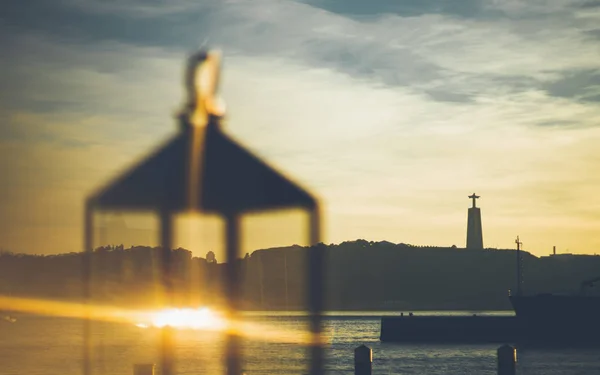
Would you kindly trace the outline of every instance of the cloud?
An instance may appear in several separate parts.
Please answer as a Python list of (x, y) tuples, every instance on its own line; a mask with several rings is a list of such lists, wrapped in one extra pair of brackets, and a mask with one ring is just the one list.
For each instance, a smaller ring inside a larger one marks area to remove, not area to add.
[[(369, 4), (368, 9), (374, 11), (383, 7), (380, 16), (363, 19), (354, 19), (312, 7), (307, 4), (289, 1), (262, 0), (251, 4), (238, 1), (201, 3), (196, 5), (183, 0), (166, 4), (131, 1), (120, 3), (70, 1), (61, 3), (54, 12), (79, 12), (85, 16), (96, 15), (95, 21), (79, 22), (77, 17), (68, 17), (69, 27), (48, 26), (52, 31), (61, 36), (78, 34), (94, 40), (118, 40), (128, 43), (166, 48), (192, 49), (208, 38), (212, 45), (222, 45), (231, 54), (291, 59), (308, 66), (319, 66), (378, 81), (386, 85), (415, 87), (436, 85), (441, 87), (427, 87), (441, 91), (480, 90), (485, 94), (487, 86), (510, 86), (514, 81), (501, 82), (499, 78), (519, 76), (525, 79), (531, 77), (544, 81), (561, 75), (562, 71), (593, 68), (597, 66), (598, 43), (586, 40), (584, 34), (596, 26), (598, 18), (582, 19), (575, 11), (577, 2), (521, 1), (492, 1), (470, 2), (468, 8), (502, 11), (505, 17), (482, 17), (454, 18), (451, 13), (432, 9), (441, 7), (431, 2), (407, 3), (403, 6), (422, 9), (418, 16), (409, 17), (389, 11), (383, 3)], [(445, 2), (443, 8), (452, 9), (458, 7), (460, 2)], [(351, 10), (353, 5), (344, 3), (344, 9)], [(528, 13), (530, 17), (508, 17)]]
[(585, 9), (586, 8), (599, 8), (600, 6), (600, 1), (594, 0), (591, 0), (587, 1), (581, 2), (580, 7)]
[(442, 2), (430, 0), (413, 1), (393, 2), (382, 0), (375, 0), (367, 3), (357, 0), (350, 0), (342, 3), (331, 0), (306, 0), (305, 3), (337, 13), (350, 16), (375, 16), (385, 14), (394, 14), (406, 17), (435, 13), (441, 13), (460, 16), (468, 16), (476, 14), (481, 10), (481, 2), (476, 0), (451, 0)]
[[(252, 4), (239, 1), (200, 3), (175, 2), (162, 9), (157, 3), (61, 2), (45, 16), (53, 21), (38, 20), (34, 14), (10, 22), (0, 38), (11, 54), (0, 58), (0, 67), (7, 90), (1, 94), (0, 167), (4, 176), (2, 205), (11, 209), (2, 218), (2, 237), (16, 250), (43, 247), (47, 251), (59, 251), (58, 242), (36, 243), (23, 233), (47, 235), (54, 218), (47, 213), (60, 211), (61, 234), (72, 232), (68, 250), (79, 250), (80, 202), (92, 189), (132, 163), (176, 130), (172, 114), (182, 102), (181, 76), (184, 56), (207, 37), (225, 50), (223, 95), (229, 107), (226, 130), (260, 155), (319, 193), (326, 201), (329, 241), (337, 242), (357, 237), (440, 245), (463, 242), (466, 195), (476, 189), (485, 208), (486, 242), (510, 246), (515, 228), (526, 222), (532, 245), (543, 247), (553, 241), (574, 244), (590, 252), (594, 245), (592, 225), (600, 220), (594, 213), (598, 207), (580, 197), (596, 190), (600, 182), (588, 172), (597, 166), (600, 112), (594, 102), (598, 44), (588, 36), (596, 16), (582, 17), (576, 2), (483, 2), (474, 9), (480, 14), (465, 14), (424, 3), (422, 10), (411, 13), (378, 11), (375, 3), (369, 17), (357, 17), (358, 10), (334, 12), (299, 2), (262, 0)], [(574, 240), (564, 230), (576, 227), (581, 239)], [(37, 197), (25, 205), (27, 195)]]
[(567, 74), (556, 81), (547, 84), (546, 88), (549, 94), (554, 96), (571, 98), (582, 101), (590, 101), (592, 102), (600, 100), (600, 69), (589, 69), (591, 70), (572, 71)]
[(164, 17), (175, 14), (179, 14), (191, 11), (203, 10), (209, 7), (209, 2), (201, 2), (186, 0), (162, 1), (140, 1), (136, 0), (114, 1), (62, 0), (58, 2), (64, 7), (75, 9), (85, 13), (105, 15), (106, 14), (124, 16), (130, 18), (151, 18)]

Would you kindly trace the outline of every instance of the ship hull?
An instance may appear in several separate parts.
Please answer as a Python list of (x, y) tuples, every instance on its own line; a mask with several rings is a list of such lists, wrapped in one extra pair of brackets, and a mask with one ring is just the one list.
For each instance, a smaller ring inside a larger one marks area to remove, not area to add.
[(600, 345), (600, 297), (584, 296), (567, 296), (546, 294), (548, 295), (522, 296), (511, 296), (510, 301), (515, 311), (523, 341), (538, 344), (578, 346)]

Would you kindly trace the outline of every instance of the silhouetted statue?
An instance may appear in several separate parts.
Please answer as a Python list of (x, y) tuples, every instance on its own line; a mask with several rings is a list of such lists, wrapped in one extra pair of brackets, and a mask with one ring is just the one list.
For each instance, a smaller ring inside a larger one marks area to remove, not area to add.
[(480, 208), (476, 206), (476, 199), (479, 199), (481, 197), (474, 193), (467, 198), (472, 199), (472, 207), (468, 209), (467, 239), (466, 248), (471, 249), (483, 249), (482, 226), (481, 217), (481, 213)]

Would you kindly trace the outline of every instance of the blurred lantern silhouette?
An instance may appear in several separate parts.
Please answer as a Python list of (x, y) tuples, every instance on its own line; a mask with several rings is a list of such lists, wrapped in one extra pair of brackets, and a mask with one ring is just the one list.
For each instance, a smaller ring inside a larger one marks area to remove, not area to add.
[[(88, 198), (85, 208), (85, 250), (86, 254), (85, 281), (88, 306), (84, 335), (84, 375), (91, 375), (95, 370), (92, 365), (92, 339), (91, 324), (93, 312), (91, 301), (92, 287), (94, 213), (106, 211), (127, 212), (149, 212), (157, 215), (160, 223), (160, 274), (165, 298), (163, 302), (165, 308), (174, 306), (173, 217), (177, 214), (198, 212), (221, 216), (225, 224), (225, 287), (227, 306), (227, 322), (239, 321), (241, 279), (239, 265), (236, 261), (240, 250), (240, 219), (243, 214), (286, 208), (301, 208), (307, 212), (309, 220), (307, 238), (311, 246), (306, 253), (307, 306), (310, 318), (310, 375), (322, 374), (324, 357), (321, 342), (321, 327), (323, 267), (323, 252), (320, 246), (320, 217), (317, 199), (255, 156), (226, 135), (220, 127), (225, 108), (216, 96), (220, 70), (220, 55), (216, 52), (201, 51), (189, 58), (185, 79), (188, 100), (178, 119), (180, 127), (178, 134), (153, 154), (110, 184)], [(242, 374), (241, 364), (240, 334), (234, 329), (229, 329), (226, 334), (225, 357), (226, 374)], [(174, 340), (172, 327), (162, 326), (161, 359), (157, 369), (164, 375), (175, 375)]]

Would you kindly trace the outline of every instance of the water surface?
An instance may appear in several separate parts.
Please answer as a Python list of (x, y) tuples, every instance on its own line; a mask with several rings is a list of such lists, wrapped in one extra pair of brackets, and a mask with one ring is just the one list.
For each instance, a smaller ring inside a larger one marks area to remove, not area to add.
[[(362, 343), (374, 349), (373, 374), (401, 374), (428, 375), (465, 374), (496, 375), (496, 345), (423, 345), (379, 343), (380, 316), (394, 313), (361, 312), (357, 313), (328, 313), (325, 322), (325, 334), (329, 341), (327, 348), (327, 374), (353, 374), (353, 349)], [(81, 375), (82, 322), (78, 320), (21, 315), (15, 324), (0, 320), (0, 374), (57, 375)], [(158, 341), (160, 337), (158, 329), (142, 329), (131, 324), (95, 323), (93, 333), (95, 349), (94, 374), (131, 375), (134, 363), (159, 363)], [(298, 375), (306, 373), (306, 348), (299, 344), (287, 342), (266, 342), (260, 339), (261, 329), (253, 333), (255, 339), (244, 341), (244, 372), (249, 375)], [(518, 351), (518, 375), (575, 375), (600, 374), (600, 351), (596, 349), (552, 350), (529, 349)], [(198, 331), (178, 331), (177, 336), (177, 374), (223, 374), (222, 359), (223, 338), (219, 333)], [(272, 314), (250, 313), (245, 317), (264, 329), (264, 334), (285, 333), (281, 341), (286, 341), (307, 327), (307, 319), (301, 314), (277, 313)]]

